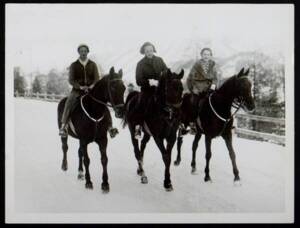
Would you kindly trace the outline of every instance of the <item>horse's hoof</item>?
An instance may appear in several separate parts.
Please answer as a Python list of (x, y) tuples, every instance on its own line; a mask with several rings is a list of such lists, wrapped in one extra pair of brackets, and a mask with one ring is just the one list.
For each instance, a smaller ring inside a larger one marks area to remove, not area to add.
[(174, 163), (175, 166), (179, 166), (180, 162), (180, 160), (175, 160)]
[(85, 178), (84, 177), (84, 173), (81, 171), (79, 171), (78, 176), (77, 175), (78, 180), (84, 180)]
[(93, 185), (91, 181), (90, 183), (86, 183), (85, 186), (87, 189), (93, 189)]
[(212, 181), (210, 177), (211, 176), (205, 176), (204, 181), (207, 182), (212, 183)]
[(108, 193), (110, 189), (109, 188), (109, 184), (102, 184), (101, 188), (103, 193)]
[(141, 179), (141, 183), (143, 184), (147, 184), (148, 182), (147, 176), (142, 176)]
[(169, 192), (173, 191), (173, 188), (171, 184), (167, 187), (165, 187), (165, 189), (168, 193)]
[(61, 167), (61, 168), (63, 171), (67, 171), (68, 167), (67, 163), (63, 163)]
[(242, 185), (240, 180), (235, 180), (234, 183), (235, 188), (236, 187), (240, 187)]
[(191, 171), (192, 176), (193, 175), (197, 175), (198, 174), (197, 169), (193, 167)]

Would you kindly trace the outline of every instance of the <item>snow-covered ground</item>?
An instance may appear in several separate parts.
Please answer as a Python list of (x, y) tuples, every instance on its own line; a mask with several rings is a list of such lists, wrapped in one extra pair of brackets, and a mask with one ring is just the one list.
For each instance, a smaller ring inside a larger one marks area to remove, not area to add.
[[(100, 153), (96, 144), (90, 144), (88, 148), (91, 161), (90, 168), (91, 177), (94, 185), (94, 190), (85, 190), (84, 181), (77, 180), (78, 157), (78, 141), (69, 137), (69, 146), (68, 161), (69, 169), (65, 172), (61, 170), (62, 153), (56, 118), (56, 111), (57, 103), (53, 103), (19, 98), (14, 100), (15, 105), (15, 210), (20, 213), (27, 212), (37, 213), (44, 212), (50, 213), (101, 212), (147, 213), (158, 212), (180, 212), (184, 213), (199, 212), (284, 212), (285, 186), (283, 157), (284, 147), (268, 143), (247, 140), (234, 137), (234, 144), (242, 185), (238, 187), (234, 186), (232, 168), (228, 153), (222, 138), (215, 139), (212, 146), (211, 173), (213, 183), (205, 183), (203, 179), (205, 160), (203, 138), (200, 142), (197, 155), (197, 161), (198, 175), (191, 175), (190, 171), (192, 136), (185, 137), (182, 149), (182, 161), (180, 166), (176, 167), (172, 164), (171, 171), (171, 175), (174, 191), (166, 192), (163, 187), (164, 167), (161, 155), (153, 140), (149, 142), (145, 152), (144, 165), (149, 182), (147, 185), (142, 185), (136, 173), (137, 163), (135, 159), (128, 129), (121, 129), (120, 120), (114, 118), (114, 124), (119, 128), (120, 134), (114, 139), (109, 138), (108, 149), (108, 168), (110, 188), (109, 194), (103, 194), (101, 190), (101, 183), (102, 167), (100, 161)], [(173, 148), (172, 162), (176, 156), (176, 147)]]

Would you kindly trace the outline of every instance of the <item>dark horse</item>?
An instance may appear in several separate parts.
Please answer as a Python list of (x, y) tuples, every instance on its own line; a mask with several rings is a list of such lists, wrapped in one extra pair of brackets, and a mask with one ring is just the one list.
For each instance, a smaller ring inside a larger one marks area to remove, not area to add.
[[(204, 98), (205, 100), (202, 107), (197, 116), (196, 122), (197, 130), (193, 143), (192, 148), (193, 153), (191, 165), (193, 174), (196, 170), (196, 164), (195, 160), (197, 147), (202, 134), (205, 135), (206, 154), (205, 181), (211, 181), (209, 173), (209, 163), (211, 156), (211, 143), (212, 139), (218, 136), (222, 136), (225, 141), (233, 167), (234, 181), (240, 181), (239, 172), (236, 163), (235, 153), (232, 144), (232, 135), (233, 117), (237, 110), (241, 107), (247, 111), (252, 111), (255, 107), (253, 98), (251, 94), (251, 83), (248, 78), (249, 68), (245, 73), (243, 68), (238, 74), (233, 76), (226, 80), (222, 86), (217, 90)], [(190, 121), (194, 121), (190, 119), (191, 114), (190, 111), (199, 107), (190, 107), (191, 105), (190, 98), (192, 94), (185, 94), (183, 99), (182, 110), (182, 123), (186, 126)], [(181, 159), (181, 154), (180, 156), (182, 141), (182, 135), (178, 135), (177, 144), (178, 153), (177, 158), (174, 164), (179, 166)], [(235, 113), (231, 113), (232, 106), (236, 108)]]
[[(147, 183), (148, 181), (143, 168), (143, 158), (145, 147), (151, 136), (153, 137), (162, 155), (165, 166), (165, 173), (164, 186), (167, 191), (173, 190), (170, 178), (170, 174), (171, 152), (176, 140), (176, 133), (179, 125), (180, 117), (180, 107), (182, 100), (182, 94), (183, 88), (181, 80), (184, 74), (183, 69), (179, 74), (173, 73), (168, 69), (161, 74), (157, 87), (150, 87), (154, 90), (150, 97), (144, 117), (142, 117), (133, 109), (138, 101), (139, 92), (135, 91), (130, 93), (127, 98), (125, 104), (124, 127), (125, 127), (127, 123), (131, 134), (131, 139), (134, 147), (134, 151), (138, 164), (137, 174), (141, 176), (141, 183)], [(139, 124), (142, 125), (142, 130), (144, 134), (139, 149), (139, 142), (134, 136), (135, 126)], [(168, 141), (167, 142), (166, 148), (164, 144), (164, 140)]]
[[(107, 165), (108, 161), (106, 149), (107, 147), (107, 133), (111, 117), (109, 112), (108, 105), (114, 109), (117, 118), (121, 118), (123, 115), (125, 86), (122, 80), (122, 69), (116, 74), (112, 66), (108, 75), (106, 75), (96, 83), (94, 87), (88, 93), (84, 94), (80, 97), (80, 105), (77, 105), (72, 112), (68, 129), (68, 134), (74, 138), (79, 139), (80, 145), (78, 152), (79, 158), (79, 172), (78, 179), (83, 179), (83, 173), (82, 160), (85, 167), (85, 181), (86, 179), (85, 187), (90, 189), (94, 188), (90, 178), (89, 167), (90, 161), (87, 149), (88, 144), (95, 141), (99, 146), (101, 157), (101, 162), (103, 167), (102, 186), (103, 192), (109, 192), (109, 187), (107, 169)], [(65, 172), (67, 169), (67, 152), (68, 148), (67, 141), (67, 137), (61, 137), (63, 154), (62, 168)], [(65, 97), (58, 103), (58, 124), (60, 129), (62, 115), (66, 99)]]

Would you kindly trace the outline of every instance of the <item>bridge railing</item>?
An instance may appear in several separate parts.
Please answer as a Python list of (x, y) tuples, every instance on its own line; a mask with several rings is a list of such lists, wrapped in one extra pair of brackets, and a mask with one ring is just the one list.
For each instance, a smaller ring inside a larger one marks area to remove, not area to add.
[[(242, 137), (254, 139), (259, 140), (267, 141), (281, 145), (285, 145), (285, 119), (281, 118), (268, 117), (264, 116), (260, 116), (248, 114), (237, 114), (236, 116), (237, 126), (235, 129), (235, 133), (236, 133), (238, 137)], [(260, 131), (248, 129), (251, 127), (243, 128), (245, 127), (239, 127), (240, 124), (243, 120), (255, 122), (253, 123), (256, 124), (263, 122), (266, 124), (270, 124), (274, 125), (271, 127), (266, 126), (269, 131), (270, 132), (266, 132), (263, 127), (259, 128), (261, 130), (258, 130)], [(277, 132), (281, 132), (280, 134)]]
[[(237, 126), (234, 130), (234, 132), (238, 137), (254, 139), (255, 140), (269, 141), (270, 142), (282, 145), (285, 145), (285, 135), (280, 135), (276, 133), (265, 132), (264, 133), (262, 129), (258, 130), (251, 130), (249, 126), (247, 127), (239, 127), (243, 121), (248, 121), (272, 123), (281, 128), (284, 129), (285, 125), (285, 119), (269, 117), (246, 114), (242, 114), (240, 113), (236, 115)], [(16, 97), (22, 97), (30, 99), (44, 100), (53, 102), (57, 102), (67, 95), (56, 94), (40, 93), (21, 93), (15, 92), (14, 95)]]
[(57, 102), (63, 98), (67, 96), (63, 94), (58, 94), (40, 93), (21, 93), (15, 92), (14, 95), (16, 97), (22, 97), (31, 99), (44, 100), (48, 101)]

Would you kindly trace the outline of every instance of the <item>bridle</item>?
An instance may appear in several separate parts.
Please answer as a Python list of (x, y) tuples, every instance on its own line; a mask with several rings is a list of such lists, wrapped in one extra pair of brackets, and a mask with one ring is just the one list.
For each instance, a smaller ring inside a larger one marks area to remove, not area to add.
[(231, 114), (229, 118), (224, 118), (219, 114), (217, 112), (213, 106), (211, 101), (213, 93), (211, 93), (208, 98), (210, 107), (213, 112), (218, 118), (224, 122), (223, 128), (222, 129), (219, 134), (220, 135), (222, 134), (225, 129), (227, 125), (233, 118), (237, 113), (240, 108), (241, 108), (244, 103), (244, 99), (241, 97), (238, 98), (238, 101), (234, 101), (231, 105), (232, 108), (233, 106), (236, 110)]
[[(180, 102), (176, 103), (170, 103), (166, 101), (166, 107), (163, 109), (168, 112), (169, 116), (168, 120), (169, 119), (170, 120), (172, 119), (174, 114), (176, 110), (173, 109), (177, 109), (181, 108), (182, 102), (183, 102), (181, 98)], [(165, 81), (165, 97), (167, 97), (167, 84)]]
[(87, 96), (89, 96), (93, 100), (98, 103), (104, 105), (104, 106), (113, 108), (114, 110), (119, 107), (122, 107), (123, 105), (122, 103), (120, 104), (115, 105), (115, 104), (112, 97), (111, 93), (110, 84), (111, 81), (124, 81), (120, 78), (115, 79), (111, 80), (108, 79), (107, 87), (109, 96), (109, 102), (112, 104), (108, 104), (98, 99), (93, 96), (88, 92), (80, 98), (80, 101), (81, 107), (88, 118), (92, 120), (94, 122), (98, 123), (103, 119), (104, 115), (103, 115), (98, 119), (96, 119), (92, 118), (84, 107), (83, 103), (83, 99)]
[(231, 106), (232, 107), (234, 107), (236, 109), (232, 115), (228, 118), (224, 118), (220, 115), (217, 112), (213, 106), (211, 102), (212, 96), (215, 93), (211, 93), (209, 96), (209, 103), (210, 107), (215, 115), (221, 120), (225, 122), (229, 122), (237, 113), (240, 108), (241, 108), (244, 103), (244, 99), (241, 97), (238, 98), (238, 101), (234, 101)]

